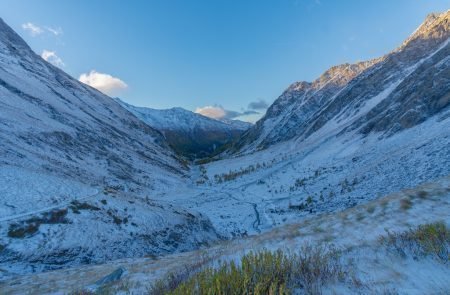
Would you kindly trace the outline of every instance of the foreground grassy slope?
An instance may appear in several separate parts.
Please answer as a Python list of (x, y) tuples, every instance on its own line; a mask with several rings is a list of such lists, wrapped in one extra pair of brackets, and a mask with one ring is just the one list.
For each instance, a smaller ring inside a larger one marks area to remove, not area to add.
[[(338, 213), (327, 214), (307, 219), (302, 222), (284, 226), (262, 234), (238, 240), (221, 243), (207, 249), (167, 256), (159, 259), (148, 258), (117, 261), (102, 265), (64, 270), (21, 277), (0, 283), (0, 291), (9, 294), (21, 294), (25, 292), (46, 293), (57, 291), (67, 292), (91, 288), (111, 293), (120, 291), (147, 295), (158, 280), (165, 280), (169, 274), (179, 274), (188, 269), (187, 274), (177, 281), (182, 285), (196, 283), (195, 273), (204, 269), (213, 276), (220, 272), (231, 272), (232, 261), (237, 268), (232, 273), (241, 273), (239, 260), (251, 251), (255, 253), (266, 251), (276, 253), (279, 248), (286, 257), (296, 254), (301, 255), (303, 247), (321, 245), (332, 245), (339, 254), (339, 266), (344, 276), (338, 275), (319, 284), (321, 293), (350, 294), (392, 293), (415, 294), (444, 293), (450, 291), (450, 264), (440, 255), (428, 254), (440, 252), (435, 250), (429, 251), (427, 246), (420, 248), (422, 236), (436, 237), (438, 241), (447, 235), (434, 234), (434, 227), (439, 234), (450, 225), (450, 176), (443, 179), (381, 198), (369, 203), (357, 206)], [(113, 272), (119, 268), (126, 269), (126, 274), (117, 281), (105, 286), (94, 286), (95, 282)], [(436, 227), (418, 226), (438, 222)], [(440, 249), (432, 245), (430, 249)], [(278, 287), (286, 283), (282, 280)], [(399, 241), (405, 241), (404, 247)]]
[[(215, 267), (205, 267), (201, 270), (187, 267), (177, 273), (173, 273), (162, 279), (155, 282), (150, 292), (151, 295), (168, 294), (176, 295), (191, 294), (293, 294), (301, 293), (312, 294), (321, 294), (325, 285), (339, 283), (351, 286), (355, 290), (362, 289), (363, 283), (348, 275), (352, 272), (340, 256), (345, 256), (345, 251), (341, 252), (335, 248), (316, 245), (314, 246), (303, 246), (296, 254), (279, 250), (273, 252), (265, 250), (255, 253), (251, 252), (242, 256), (239, 261), (223, 262)], [(380, 237), (379, 245), (395, 256), (397, 254), (404, 258), (412, 257), (417, 260), (431, 259), (446, 266), (450, 261), (450, 230), (444, 222), (436, 222), (424, 224), (404, 232), (390, 233)]]

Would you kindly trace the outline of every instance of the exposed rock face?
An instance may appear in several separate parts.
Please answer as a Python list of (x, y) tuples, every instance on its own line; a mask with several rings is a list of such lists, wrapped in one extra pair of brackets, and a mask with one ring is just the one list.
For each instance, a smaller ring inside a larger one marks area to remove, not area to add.
[(233, 120), (221, 121), (212, 119), (181, 108), (173, 108), (165, 110), (160, 110), (142, 107), (137, 107), (126, 103), (117, 99), (123, 106), (151, 127), (161, 131), (172, 148), (181, 155), (190, 159), (201, 158), (210, 156), (227, 144), (240, 137), (243, 132), (252, 126), (252, 124), (240, 121)]
[(185, 168), (170, 149), (161, 133), (145, 124), (109, 97), (90, 87), (81, 83), (45, 61), (33, 52), (23, 40), (0, 19), (0, 163), (65, 176), (91, 184), (125, 182), (131, 186), (147, 185), (154, 179), (177, 178), (185, 173)]
[(274, 103), (263, 118), (253, 127), (246, 132), (232, 150), (246, 152), (266, 148), (277, 143), (293, 139), (303, 140), (328, 124), (346, 131), (357, 129), (359, 133), (382, 132), (385, 136), (416, 125), (448, 107), (450, 89), (449, 60), (450, 46), (448, 42), (450, 35), (450, 11), (440, 14), (431, 14), (425, 21), (398, 49), (380, 58), (355, 64), (346, 64), (333, 67), (312, 83), (306, 82), (298, 82), (291, 85)]

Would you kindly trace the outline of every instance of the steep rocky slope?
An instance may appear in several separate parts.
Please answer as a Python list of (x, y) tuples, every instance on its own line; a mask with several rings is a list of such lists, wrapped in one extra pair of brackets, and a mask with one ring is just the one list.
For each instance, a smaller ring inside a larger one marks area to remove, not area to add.
[(236, 139), (246, 130), (251, 127), (250, 123), (232, 120), (222, 121), (212, 119), (181, 108), (173, 108), (165, 110), (158, 110), (149, 108), (133, 106), (117, 99), (123, 106), (147, 124), (163, 133), (167, 141), (176, 152), (190, 159), (201, 158), (209, 156), (222, 147)]
[(396, 50), (380, 58), (370, 61), (333, 67), (312, 83), (306, 82), (297, 82), (290, 86), (274, 103), (263, 118), (252, 128), (248, 130), (234, 147), (234, 151), (250, 152), (292, 139), (303, 140), (324, 127), (340, 129), (344, 132), (355, 129), (362, 134), (377, 132), (387, 136), (407, 128), (411, 128), (447, 108), (450, 101), (450, 74), (449, 64), (450, 46), (448, 42), (450, 35), (450, 11), (440, 14), (431, 14), (419, 28)]
[(186, 173), (185, 169), (168, 146), (160, 132), (143, 123), (113, 100), (92, 88), (79, 82), (45, 61), (33, 52), (23, 40), (2, 21), (0, 22), (0, 157), (2, 165), (10, 165), (72, 178), (91, 183), (125, 183), (138, 186), (164, 176), (177, 178)]

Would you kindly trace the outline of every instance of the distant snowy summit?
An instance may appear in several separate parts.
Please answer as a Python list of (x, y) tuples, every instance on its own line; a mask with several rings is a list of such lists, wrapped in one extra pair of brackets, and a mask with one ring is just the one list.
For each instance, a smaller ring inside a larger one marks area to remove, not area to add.
[(163, 110), (134, 106), (127, 103), (118, 98), (115, 98), (121, 105), (151, 127), (160, 131), (164, 136), (169, 144), (180, 154), (190, 159), (207, 157), (221, 150), (228, 144), (240, 137), (242, 133), (252, 126), (251, 123), (235, 120), (224, 119), (220, 120), (213, 119), (187, 110), (179, 107)]

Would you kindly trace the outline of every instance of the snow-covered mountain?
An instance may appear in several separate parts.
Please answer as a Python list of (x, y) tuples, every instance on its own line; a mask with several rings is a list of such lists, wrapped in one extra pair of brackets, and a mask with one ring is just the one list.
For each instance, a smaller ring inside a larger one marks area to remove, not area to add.
[(81, 83), (45, 61), (33, 52), (23, 40), (1, 20), (0, 22), (0, 157), (2, 165), (8, 165), (60, 175), (92, 184), (114, 182), (141, 185), (147, 185), (148, 179), (157, 179), (165, 176), (178, 178), (186, 173), (186, 169), (168, 146), (161, 133), (145, 124), (123, 108), (111, 98), (88, 86)]
[(115, 99), (120, 103), (137, 117), (150, 126), (162, 132), (170, 145), (180, 154), (192, 159), (209, 156), (220, 148), (236, 139), (246, 130), (252, 126), (252, 124), (236, 120), (225, 120), (219, 121), (178, 107), (164, 110), (160, 110), (143, 107), (138, 107), (125, 103), (119, 99)]
[(111, 98), (76, 80), (36, 55), (13, 30), (0, 19), (0, 270), (0, 276), (9, 272), (39, 270), (82, 263), (100, 262), (124, 257), (139, 256), (192, 249), (216, 239), (217, 236), (208, 219), (193, 210), (186, 210), (176, 205), (153, 201), (153, 196), (168, 188), (185, 182), (189, 170), (173, 151), (160, 132), (144, 123)]
[(314, 214), (337, 211), (375, 199), (381, 196), (445, 176), (450, 175), (450, 10), (444, 13), (429, 15), (424, 23), (396, 50), (381, 58), (352, 65), (343, 65), (332, 68), (312, 83), (302, 82), (293, 84), (272, 105), (265, 116), (244, 134), (238, 143), (224, 155), (222, 160), (207, 164), (198, 178), (205, 180), (204, 192), (198, 197), (205, 200), (215, 198), (216, 202), (199, 203), (196, 208), (207, 215), (215, 227), (224, 235), (230, 232), (237, 235), (255, 233)]
[(390, 136), (402, 130), (413, 127), (448, 108), (449, 102), (449, 61), (450, 12), (439, 14), (431, 14), (419, 28), (397, 49), (383, 57), (368, 61), (332, 67), (316, 80), (312, 82), (297, 82), (291, 85), (271, 106), (264, 117), (245, 133), (242, 138), (235, 146), (235, 151), (250, 152), (268, 147), (278, 143), (294, 139), (300, 141), (325, 128), (337, 130), (341, 133), (356, 130), (362, 134), (377, 132), (382, 136)]

